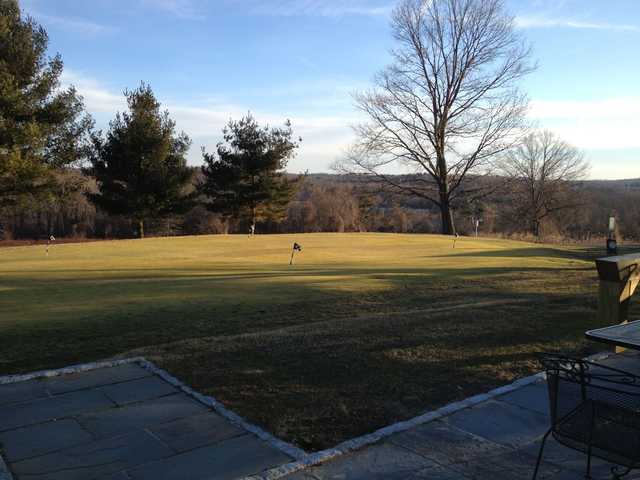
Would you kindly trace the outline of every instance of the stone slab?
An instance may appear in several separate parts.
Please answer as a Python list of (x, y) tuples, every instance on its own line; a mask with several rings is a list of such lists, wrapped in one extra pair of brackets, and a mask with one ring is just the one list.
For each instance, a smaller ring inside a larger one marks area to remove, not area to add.
[(82, 391), (74, 392), (10, 406), (0, 409), (0, 432), (63, 418), (97, 410), (108, 408), (115, 404), (99, 391)]
[(446, 418), (448, 423), (460, 429), (502, 445), (515, 448), (530, 443), (545, 433), (550, 427), (548, 417), (537, 412), (506, 403), (492, 400), (472, 408), (466, 409)]
[(245, 434), (246, 432), (215, 413), (211, 412), (203, 414), (196, 415), (151, 427), (150, 430), (153, 434), (177, 452), (183, 452), (219, 442), (227, 439)]
[[(456, 464), (450, 465), (449, 468), (457, 472), (462, 476), (469, 478), (480, 479), (503, 480), (531, 480), (535, 468), (536, 458), (521, 451), (511, 451), (475, 458), (473, 460)], [(554, 478), (563, 473), (563, 469), (556, 465), (545, 463), (541, 465), (537, 480), (542, 480)], [(575, 472), (569, 472), (565, 475), (572, 477)]]
[(123, 436), (95, 441), (87, 444), (12, 464), (12, 468), (18, 480), (24, 479), (35, 480), (87, 480), (109, 475), (148, 462), (170, 456), (173, 452), (147, 432), (137, 431)]
[(404, 478), (407, 480), (470, 480), (469, 477), (464, 477), (458, 472), (442, 466), (435, 466), (411, 474)]
[(185, 394), (177, 394), (145, 402), (95, 413), (91, 413), (79, 416), (78, 420), (82, 426), (97, 437), (113, 436), (140, 428), (144, 428), (201, 413), (207, 412), (208, 408)]
[(234, 480), (247, 476), (259, 473), (269, 468), (289, 462), (290, 458), (251, 435), (244, 435), (213, 445), (186, 452), (173, 457), (153, 462), (127, 471), (133, 480), (205, 480)]
[(284, 477), (289, 480), (405, 480), (427, 469), (434, 469), (438, 466), (433, 462), (411, 451), (390, 443), (384, 443), (371, 446), (359, 451), (340, 457), (333, 461)]
[(2, 406), (14, 403), (21, 403), (31, 401), (35, 399), (48, 397), (49, 394), (43, 381), (39, 380), (32, 380), (28, 381), (0, 385), (0, 406)]
[(128, 404), (152, 399), (173, 394), (178, 393), (178, 390), (170, 384), (156, 376), (151, 376), (98, 388), (100, 391), (120, 406)]
[(130, 480), (130, 478), (126, 471), (122, 471), (114, 474), (109, 474), (106, 476), (102, 476), (97, 479), (98, 480)]
[(47, 379), (43, 381), (47, 389), (53, 394), (58, 394), (93, 388), (106, 385), (133, 380), (153, 375), (152, 373), (136, 364), (131, 363), (113, 367), (101, 368), (93, 370), (53, 377)]
[(509, 453), (511, 449), (467, 432), (442, 421), (435, 421), (394, 436), (390, 438), (389, 442), (420, 454), (441, 465), (450, 465), (501, 453)]
[(549, 401), (548, 390), (546, 384), (542, 383), (540, 384), (536, 384), (518, 389), (508, 394), (497, 397), (496, 400), (508, 403), (540, 413), (549, 416)]
[(44, 423), (0, 433), (0, 448), (5, 459), (10, 462), (16, 462), (27, 458), (46, 454), (58, 450), (82, 444), (93, 440), (92, 436), (86, 431), (73, 419), (63, 419), (63, 420)]
[[(586, 467), (586, 461), (587, 457), (584, 453), (565, 447), (550, 436), (546, 442), (543, 457), (544, 462), (562, 466), (563, 468), (584, 474)], [(592, 456), (592, 472), (597, 479), (600, 476), (606, 478), (612, 465), (605, 461)], [(532, 443), (520, 449), (529, 455), (537, 457), (541, 442), (541, 438)]]

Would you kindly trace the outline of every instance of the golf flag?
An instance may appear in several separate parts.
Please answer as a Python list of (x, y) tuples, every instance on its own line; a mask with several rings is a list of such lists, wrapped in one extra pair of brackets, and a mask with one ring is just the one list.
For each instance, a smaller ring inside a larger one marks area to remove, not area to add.
[(302, 250), (302, 246), (299, 244), (295, 242), (294, 242), (290, 261), (290, 265), (294, 264), (293, 263), (294, 257), (296, 251), (301, 252)]

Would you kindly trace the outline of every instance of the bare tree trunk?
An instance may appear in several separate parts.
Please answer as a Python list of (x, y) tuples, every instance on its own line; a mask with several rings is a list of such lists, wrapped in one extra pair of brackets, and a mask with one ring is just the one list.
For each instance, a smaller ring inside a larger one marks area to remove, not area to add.
[[(392, 30), (397, 43), (392, 52), (393, 63), (376, 76), (374, 88), (355, 95), (357, 107), (369, 118), (355, 127), (357, 139), (346, 159), (334, 167), (344, 172), (368, 174), (384, 182), (396, 192), (426, 199), (441, 206), (443, 233), (455, 235), (450, 200), (471, 193), (463, 184), (471, 176), (489, 174), (497, 156), (511, 148), (528, 124), (526, 116), (528, 100), (517, 88), (519, 80), (535, 68), (529, 62), (530, 50), (514, 23), (502, 0), (401, 0), (392, 15)], [(392, 176), (392, 167), (411, 168), (417, 175)], [(441, 190), (445, 184), (445, 200)], [(474, 187), (476, 193), (482, 188)]]
[(534, 218), (533, 220), (532, 218), (531, 230), (533, 235), (537, 238), (539, 238), (540, 232), (540, 223), (538, 219)]
[(449, 204), (445, 204), (447, 205), (442, 205), (441, 209), (442, 225), (442, 233), (445, 235), (455, 235), (456, 231), (453, 216), (453, 212)]
[(140, 239), (144, 239), (145, 234), (144, 229), (144, 220), (140, 219), (138, 222), (139, 230), (139, 237)]
[(453, 216), (453, 212), (451, 208), (449, 194), (448, 189), (446, 185), (440, 187), (439, 197), (440, 201), (439, 206), (440, 206), (442, 226), (442, 235), (455, 235), (456, 231)]

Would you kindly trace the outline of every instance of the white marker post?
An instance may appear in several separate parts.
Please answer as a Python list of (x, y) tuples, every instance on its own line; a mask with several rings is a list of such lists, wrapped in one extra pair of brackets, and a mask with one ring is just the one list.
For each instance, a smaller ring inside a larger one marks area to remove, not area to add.
[(475, 235), (476, 239), (478, 237), (479, 227), (482, 221), (483, 220), (477, 217), (473, 217), (472, 220), (473, 225), (475, 229)]
[(616, 218), (612, 216), (609, 219), (609, 232), (608, 237), (606, 242), (607, 252), (608, 255), (617, 255), (617, 244), (616, 231), (615, 233), (616, 227)]

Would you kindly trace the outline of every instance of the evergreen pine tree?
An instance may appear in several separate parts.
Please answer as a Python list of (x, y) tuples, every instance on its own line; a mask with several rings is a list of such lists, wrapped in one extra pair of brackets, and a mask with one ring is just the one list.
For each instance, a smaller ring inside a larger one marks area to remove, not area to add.
[(93, 135), (93, 147), (90, 157), (91, 167), (87, 172), (96, 178), (100, 192), (89, 196), (93, 203), (110, 214), (124, 215), (137, 223), (139, 230), (139, 236), (143, 239), (145, 220), (157, 219), (185, 211), (192, 204), (192, 195), (188, 192), (193, 171), (186, 165), (186, 157), (191, 141), (184, 132), (177, 135), (174, 122), (167, 111), (162, 111), (149, 85), (143, 84), (135, 91), (125, 91), (128, 107), (127, 112), (117, 114), (115, 119), (111, 122), (106, 137), (100, 132)]
[(51, 58), (47, 57), (48, 36), (45, 30), (31, 18), (23, 16), (16, 0), (0, 0), (0, 207), (15, 203), (22, 195), (32, 195), (42, 191), (55, 184), (55, 176), (51, 175), (52, 169), (70, 166), (81, 159), (86, 135), (92, 125), (92, 120), (85, 114), (82, 100), (73, 87), (61, 89), (59, 80), (64, 66), (59, 54)]
[(289, 159), (293, 157), (301, 139), (292, 140), (293, 133), (290, 122), (286, 122), (284, 128), (260, 127), (252, 115), (248, 115), (239, 121), (231, 121), (223, 131), (224, 141), (217, 145), (217, 154), (210, 154), (203, 150), (205, 164), (202, 168), (204, 179), (200, 186), (200, 192), (208, 198), (207, 206), (210, 210), (232, 218), (249, 220), (251, 233), (255, 232), (256, 222), (267, 220), (278, 222), (284, 218), (287, 206), (296, 190), (297, 180), (288, 179), (284, 170)]

